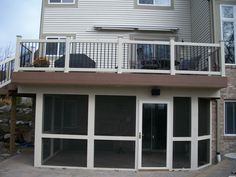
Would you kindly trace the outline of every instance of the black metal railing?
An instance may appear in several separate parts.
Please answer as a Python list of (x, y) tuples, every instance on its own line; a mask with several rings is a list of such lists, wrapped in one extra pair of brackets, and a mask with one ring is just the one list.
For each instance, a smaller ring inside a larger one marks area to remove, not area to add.
[(176, 45), (175, 48), (175, 69), (178, 70), (198, 71), (220, 71), (220, 52), (219, 47), (199, 46), (190, 46), (180, 45)]
[(140, 44), (126, 43), (124, 44), (123, 53), (123, 69), (137, 69), (158, 70), (169, 70), (170, 68), (170, 45), (156, 44), (146, 44), (144, 43)]

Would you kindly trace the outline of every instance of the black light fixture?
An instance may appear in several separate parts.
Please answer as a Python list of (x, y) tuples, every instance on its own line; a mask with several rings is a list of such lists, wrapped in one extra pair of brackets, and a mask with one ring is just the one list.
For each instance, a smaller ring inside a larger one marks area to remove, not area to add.
[(154, 96), (159, 96), (160, 94), (160, 89), (158, 88), (152, 88), (151, 91), (151, 95)]

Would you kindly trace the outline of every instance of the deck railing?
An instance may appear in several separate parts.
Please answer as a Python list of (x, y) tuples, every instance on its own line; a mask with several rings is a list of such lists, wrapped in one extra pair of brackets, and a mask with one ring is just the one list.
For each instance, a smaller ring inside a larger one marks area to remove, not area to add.
[(97, 72), (138, 73), (152, 73), (169, 74), (173, 75), (178, 74), (218, 75), (225, 76), (224, 57), (224, 43), (214, 44), (197, 43), (175, 42), (173, 38), (168, 41), (145, 41), (127, 40), (120, 37), (116, 40), (73, 40), (68, 38), (63, 40), (26, 40), (18, 39), (18, 45), (16, 55), (16, 64), (15, 71), (55, 71), (70, 72), (74, 71)]
[(15, 57), (10, 57), (12, 58), (6, 58), (5, 60), (1, 61), (0, 62), (0, 88), (1, 88), (7, 85), (11, 82), (11, 79), (12, 73), (14, 69)]

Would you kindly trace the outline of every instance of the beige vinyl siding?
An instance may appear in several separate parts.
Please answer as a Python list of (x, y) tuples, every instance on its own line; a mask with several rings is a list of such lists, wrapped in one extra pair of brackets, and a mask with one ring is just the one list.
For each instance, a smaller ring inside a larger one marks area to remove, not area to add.
[(134, 7), (134, 0), (80, 0), (78, 4), (78, 8), (44, 8), (43, 27), (43, 33), (76, 33), (77, 38), (87, 39), (85, 38), (105, 38), (103, 39), (115, 38), (119, 35), (123, 35), (129, 39), (129, 34), (133, 34), (135, 32), (105, 32), (95, 31), (93, 28), (94, 25), (123, 25), (158, 26), (177, 27), (179, 28), (178, 35), (180, 40), (191, 41), (191, 25), (190, 4), (190, 0), (174, 0), (174, 10), (161, 10), (139, 9)]
[(191, 0), (191, 9), (192, 25), (192, 41), (195, 42), (209, 43), (212, 42), (211, 31), (211, 22), (210, 7), (210, 3), (206, 0)]

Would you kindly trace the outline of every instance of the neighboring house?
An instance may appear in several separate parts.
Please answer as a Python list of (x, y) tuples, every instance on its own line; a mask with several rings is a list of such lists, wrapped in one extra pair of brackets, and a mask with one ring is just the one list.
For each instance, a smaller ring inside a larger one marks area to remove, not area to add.
[[(224, 43), (219, 41), (215, 35), (213, 26), (217, 20), (217, 16), (210, 12), (217, 12), (218, 5), (212, 1), (202, 0), (86, 0), (43, 0), (40, 33), (40, 40), (24, 40), (18, 37), (15, 61), (11, 59), (1, 63), (3, 73), (10, 73), (14, 61), (15, 70), (11, 76), (1, 81), (2, 86), (14, 85), (20, 95), (28, 94), (36, 95), (35, 140), (35, 151), (34, 166), (39, 167), (46, 167), (104, 169), (164, 169), (171, 170), (186, 169), (195, 170), (212, 164), (215, 159), (217, 150), (223, 153), (230, 152), (219, 148), (219, 143), (227, 143), (225, 136), (216, 138), (217, 124), (223, 127), (223, 113), (216, 114), (223, 102), (220, 89), (227, 87), (227, 79), (225, 75), (225, 58), (232, 60), (224, 50)], [(226, 102), (230, 114), (235, 112), (230, 109), (236, 105)], [(235, 49), (229, 46), (229, 52)], [(229, 122), (235, 120), (230, 117)]]
[(218, 102), (218, 118), (217, 122), (218, 128), (217, 132), (218, 138), (217, 151), (221, 152), (222, 154), (231, 153), (236, 151), (236, 52), (235, 48), (236, 44), (235, 36), (236, 32), (236, 0), (216, 0), (213, 2), (214, 6), (214, 12), (213, 10), (214, 18), (214, 35), (215, 33), (214, 41), (224, 40), (225, 44), (225, 52), (226, 74), (227, 78), (228, 76), (228, 81), (227, 88), (221, 90), (221, 98)]

